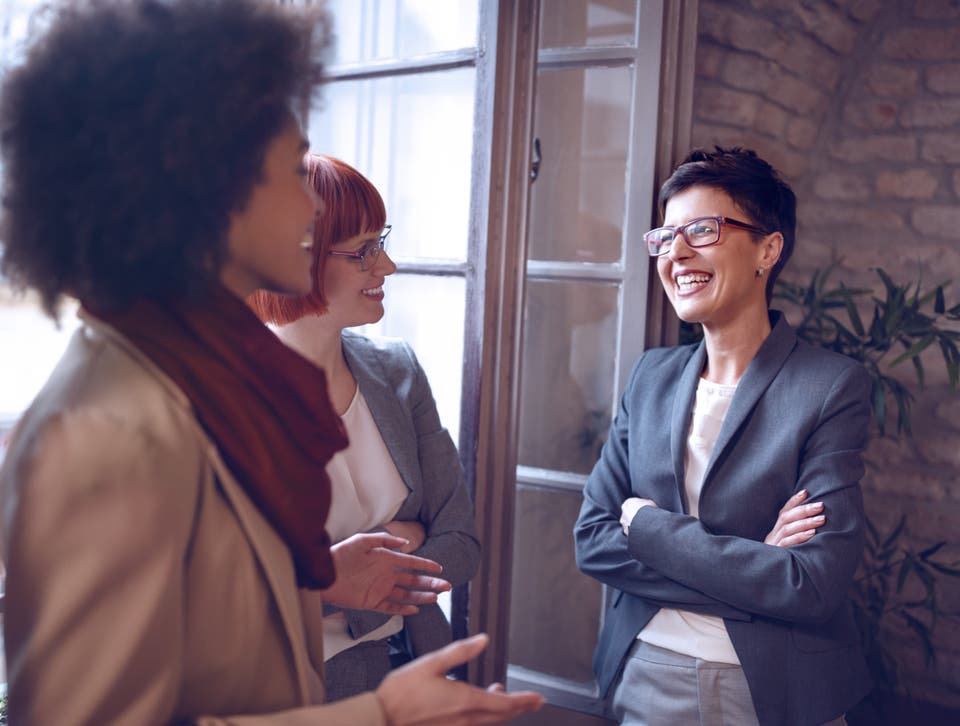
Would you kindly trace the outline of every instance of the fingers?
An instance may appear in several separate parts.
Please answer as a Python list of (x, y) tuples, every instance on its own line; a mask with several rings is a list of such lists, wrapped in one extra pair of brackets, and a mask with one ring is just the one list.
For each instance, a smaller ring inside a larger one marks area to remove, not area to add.
[(383, 552), (384, 558), (391, 566), (401, 569), (434, 574), (441, 574), (443, 567), (438, 563), (429, 559), (388, 549)]
[(815, 533), (815, 529), (809, 529), (780, 539), (776, 546), (784, 547), (785, 548), (801, 544), (807, 541), (813, 537)]
[(471, 660), (484, 651), (490, 641), (486, 634), (479, 634), (468, 638), (456, 641), (441, 649), (420, 657), (418, 660), (420, 667), (436, 675), (444, 675), (450, 670)]
[(451, 583), (443, 579), (414, 573), (401, 572), (396, 574), (395, 586), (410, 591), (421, 591), (427, 593), (439, 593), (449, 591), (452, 587)]
[(788, 499), (780, 511), (781, 515), (798, 506), (810, 495), (808, 493), (804, 488)]
[(544, 705), (544, 696), (534, 692), (525, 692), (507, 693), (500, 684), (495, 684), (486, 690), (471, 688), (467, 710), (463, 723), (474, 724), (499, 723), (539, 709)]

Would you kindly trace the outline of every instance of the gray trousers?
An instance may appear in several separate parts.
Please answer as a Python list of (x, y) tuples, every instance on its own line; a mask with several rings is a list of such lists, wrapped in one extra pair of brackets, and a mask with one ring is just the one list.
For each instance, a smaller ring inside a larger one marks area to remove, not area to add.
[[(613, 694), (613, 711), (619, 722), (626, 726), (759, 726), (744, 672), (738, 665), (709, 662), (650, 645), (638, 640), (629, 651), (622, 676)], [(842, 717), (823, 726), (846, 726)]]

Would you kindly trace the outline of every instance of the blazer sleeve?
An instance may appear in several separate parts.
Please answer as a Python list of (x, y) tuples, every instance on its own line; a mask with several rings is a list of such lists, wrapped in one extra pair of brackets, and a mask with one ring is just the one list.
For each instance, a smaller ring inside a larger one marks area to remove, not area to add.
[(426, 376), (410, 347), (403, 344), (413, 370), (413, 381), (410, 397), (410, 409), (416, 433), (416, 442), (423, 486), (423, 503), (419, 519), (426, 532), (425, 542), (414, 554), (436, 561), (443, 566), (442, 577), (455, 585), (463, 584), (475, 575), (479, 565), (480, 545), (476, 529), (473, 505), (465, 486), (463, 471), (457, 450), (449, 433), (441, 424), (435, 401)]
[(795, 622), (819, 622), (828, 619), (846, 598), (849, 586), (861, 558), (864, 540), (862, 495), (858, 483), (864, 471), (861, 453), (866, 444), (870, 421), (869, 402), (870, 378), (862, 366), (850, 365), (837, 377), (822, 405), (818, 421), (801, 452), (796, 490), (805, 489), (825, 506), (826, 522), (808, 542), (786, 549), (745, 538), (710, 534), (696, 518), (650, 506), (641, 508), (631, 523), (627, 549), (633, 558), (687, 586), (695, 588), (720, 601), (755, 614)]
[[(2, 477), (6, 488), (15, 480), (16, 488), (5, 490), (4, 559), (7, 570), (5, 621), (11, 723), (160, 725), (172, 722), (183, 675), (184, 582), (183, 567), (194, 519), (197, 489), (183, 485), (186, 456), (177, 456), (150, 436), (100, 412), (64, 413), (48, 422), (28, 447), (7, 460)], [(228, 718), (190, 714), (201, 723), (274, 726), (313, 724), (383, 726), (386, 721), (376, 695), (367, 695), (334, 704), (299, 708), (277, 713)]]
[(707, 615), (743, 620), (750, 619), (749, 613), (702, 592), (695, 584), (684, 584), (668, 576), (631, 552), (628, 537), (624, 535), (619, 521), (622, 503), (633, 495), (630, 480), (628, 431), (630, 427), (629, 393), (641, 382), (644, 357), (640, 358), (632, 373), (599, 460), (585, 484), (583, 503), (574, 530), (576, 558), (581, 571), (608, 585), (662, 607), (678, 608)]

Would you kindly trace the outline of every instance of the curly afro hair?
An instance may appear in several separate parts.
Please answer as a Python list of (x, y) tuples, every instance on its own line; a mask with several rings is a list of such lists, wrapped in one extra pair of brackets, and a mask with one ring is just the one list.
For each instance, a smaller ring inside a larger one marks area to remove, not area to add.
[(53, 315), (63, 293), (99, 308), (122, 307), (137, 297), (161, 298), (194, 292), (215, 279), (225, 259), (230, 214), (243, 207), (260, 176), (267, 146), (292, 117), (307, 110), (323, 73), (322, 57), (330, 43), (329, 18), (318, 8), (281, 6), (267, 0), (85, 0), (63, 4), (46, 31), (31, 47), (23, 64), (9, 73), (0, 92), (0, 146), (5, 172), (0, 230), (3, 252), (0, 268), (16, 288), (36, 288), (48, 313)]

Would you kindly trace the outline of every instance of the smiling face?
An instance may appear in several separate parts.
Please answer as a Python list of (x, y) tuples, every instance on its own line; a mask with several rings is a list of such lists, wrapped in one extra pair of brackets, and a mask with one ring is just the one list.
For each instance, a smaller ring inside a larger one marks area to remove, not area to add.
[[(372, 266), (367, 271), (361, 270), (361, 260), (340, 256), (328, 256), (323, 270), (322, 290), (327, 303), (326, 317), (340, 329), (378, 322), (384, 315), (384, 294), (383, 285), (386, 278), (398, 269), (385, 250), (382, 250)], [(358, 252), (366, 247), (377, 246), (381, 230), (361, 233), (331, 246), (331, 251)]]
[[(766, 275), (778, 259), (782, 245), (782, 238), (779, 233), (768, 235), (757, 241), (751, 232), (729, 225), (722, 225), (719, 243), (711, 246), (692, 249), (680, 235), (674, 240), (669, 252), (657, 258), (659, 276), (669, 299), (681, 320), (701, 323), (708, 331), (739, 325), (754, 325), (759, 320), (767, 320), (767, 305), (765, 295)], [(753, 220), (737, 206), (726, 192), (712, 187), (692, 186), (674, 195), (666, 204), (664, 226), (680, 226), (701, 216), (725, 216), (755, 225)], [(761, 278), (757, 276), (758, 268), (766, 272)]]
[(304, 294), (311, 289), (311, 251), (303, 245), (312, 243), (312, 230), (316, 207), (314, 196), (306, 182), (304, 156), (307, 146), (298, 125), (291, 119), (269, 145), (265, 155), (261, 179), (254, 187), (245, 206), (231, 215), (228, 236), (228, 258), (220, 274), (222, 284), (243, 299), (255, 290), (262, 289), (284, 294)]

